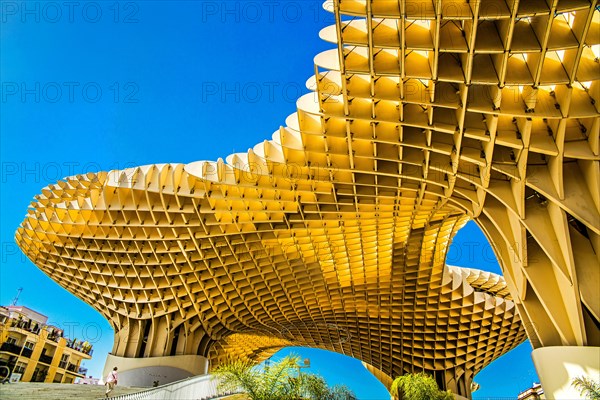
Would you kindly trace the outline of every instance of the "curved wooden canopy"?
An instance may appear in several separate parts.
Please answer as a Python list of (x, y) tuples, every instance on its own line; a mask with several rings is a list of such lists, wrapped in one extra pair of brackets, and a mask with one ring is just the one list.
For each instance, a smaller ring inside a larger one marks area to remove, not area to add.
[[(398, 1), (336, 0), (325, 5), (335, 13), (336, 25), (324, 29), (320, 36), (338, 47), (315, 57), (315, 74), (306, 84), (313, 92), (298, 99), (298, 109), (272, 137), (244, 153), (232, 154), (225, 160), (157, 165), (71, 177), (45, 188), (34, 202), (16, 236), (20, 248), (50, 277), (105, 315), (117, 330), (113, 354), (130, 357), (201, 353), (217, 364), (229, 357), (263, 358), (288, 345), (316, 346), (356, 357), (388, 377), (415, 370), (428, 370), (446, 387), (468, 397), (472, 378), (481, 368), (525, 339), (519, 313), (533, 345), (599, 345), (600, 300), (597, 289), (600, 246), (600, 141), (598, 48), (600, 19), (595, 1)], [(450, 240), (470, 217), (478, 222), (493, 245), (506, 277), (444, 265)]]

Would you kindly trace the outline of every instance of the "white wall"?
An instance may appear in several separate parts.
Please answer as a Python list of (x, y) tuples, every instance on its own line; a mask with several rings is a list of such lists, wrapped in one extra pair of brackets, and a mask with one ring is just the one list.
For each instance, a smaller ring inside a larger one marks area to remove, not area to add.
[(553, 400), (573, 399), (571, 400), (584, 399), (576, 389), (571, 384), (573, 379), (577, 377), (584, 376), (590, 377), (596, 381), (600, 380), (600, 347), (582, 346), (559, 346), (554, 347), (550, 346), (536, 349), (532, 352), (532, 356), (546, 399)]
[(182, 355), (159, 357), (135, 358), (120, 357), (108, 354), (103, 373), (103, 381), (109, 373), (116, 366), (118, 369), (118, 385), (122, 386), (145, 387), (152, 387), (154, 381), (159, 381), (159, 386), (172, 382), (194, 376), (207, 374), (209, 362), (207, 358), (201, 356), (191, 355)]

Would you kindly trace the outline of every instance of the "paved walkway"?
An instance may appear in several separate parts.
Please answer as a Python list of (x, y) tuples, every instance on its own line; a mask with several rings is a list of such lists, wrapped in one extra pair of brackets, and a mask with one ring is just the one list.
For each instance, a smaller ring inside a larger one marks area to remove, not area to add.
[[(30, 383), (21, 382), (14, 384), (7, 384), (0, 385), (0, 400), (94, 400), (104, 397), (105, 386), (95, 385), (63, 384), (41, 383)], [(141, 388), (118, 387), (110, 394), (114, 396), (136, 392), (145, 389)]]

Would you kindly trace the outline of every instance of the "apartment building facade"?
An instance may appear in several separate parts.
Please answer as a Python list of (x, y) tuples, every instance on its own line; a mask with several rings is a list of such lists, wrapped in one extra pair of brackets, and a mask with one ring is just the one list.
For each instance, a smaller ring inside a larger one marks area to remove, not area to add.
[(57, 327), (47, 324), (48, 317), (24, 306), (0, 307), (0, 366), (7, 366), (11, 376), (25, 382), (68, 383), (74, 383), (75, 379), (85, 377), (86, 369), (81, 367), (81, 362), (92, 357), (93, 350), (92, 345), (86, 342), (64, 337), (62, 330)]

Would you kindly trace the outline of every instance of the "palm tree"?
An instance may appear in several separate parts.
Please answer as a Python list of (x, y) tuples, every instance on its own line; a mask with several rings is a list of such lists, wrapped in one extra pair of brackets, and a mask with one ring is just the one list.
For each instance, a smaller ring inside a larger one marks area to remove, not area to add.
[(345, 385), (341, 385), (337, 384), (330, 388), (329, 397), (326, 397), (326, 400), (356, 400), (354, 393)]
[(354, 395), (346, 386), (340, 385), (329, 387), (321, 376), (308, 373), (300, 374), (297, 368), (300, 360), (299, 356), (287, 356), (281, 360), (261, 369), (249, 362), (237, 361), (221, 365), (212, 373), (219, 382), (219, 390), (229, 392), (243, 391), (251, 400), (299, 400), (304, 399), (317, 400), (351, 400), (355, 399)]
[(355, 397), (352, 391), (345, 385), (340, 385), (328, 386), (324, 378), (318, 375), (312, 374), (303, 374), (300, 378), (302, 382), (301, 386), (304, 393), (305, 398), (323, 400), (354, 400)]
[(449, 390), (445, 392), (440, 390), (435, 380), (429, 375), (422, 372), (415, 374), (406, 374), (395, 379), (392, 384), (390, 391), (394, 399), (409, 400), (451, 400), (455, 398)]
[(578, 377), (572, 380), (572, 384), (580, 393), (582, 396), (586, 396), (590, 400), (600, 400), (600, 383), (596, 382), (589, 378), (585, 377)]

